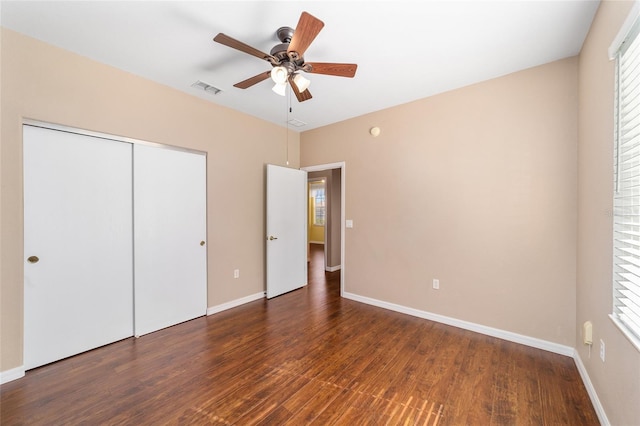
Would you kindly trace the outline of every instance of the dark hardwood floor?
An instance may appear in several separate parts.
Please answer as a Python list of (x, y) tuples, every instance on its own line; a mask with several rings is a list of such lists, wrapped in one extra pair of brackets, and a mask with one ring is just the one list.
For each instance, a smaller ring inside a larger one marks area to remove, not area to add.
[(327, 425), (482, 425), (499, 424), (590, 425), (599, 423), (572, 359), (517, 344), (339, 298), (339, 273), (324, 273), (320, 249), (315, 248), (309, 272), (309, 286), (271, 300), (256, 301), (234, 309), (174, 326), (136, 339), (131, 338), (30, 371), (23, 378), (0, 386), (2, 425), (202, 424)]

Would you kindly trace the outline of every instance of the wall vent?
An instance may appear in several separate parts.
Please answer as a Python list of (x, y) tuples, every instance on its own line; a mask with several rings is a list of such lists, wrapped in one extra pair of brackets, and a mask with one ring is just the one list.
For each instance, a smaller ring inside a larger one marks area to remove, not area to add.
[(307, 123), (301, 121), (296, 119), (289, 119), (288, 122), (289, 125), (296, 127), (302, 127), (306, 125)]
[(198, 80), (190, 86), (194, 87), (199, 88), (214, 95), (216, 95), (223, 91), (222, 90), (216, 87), (202, 81)]

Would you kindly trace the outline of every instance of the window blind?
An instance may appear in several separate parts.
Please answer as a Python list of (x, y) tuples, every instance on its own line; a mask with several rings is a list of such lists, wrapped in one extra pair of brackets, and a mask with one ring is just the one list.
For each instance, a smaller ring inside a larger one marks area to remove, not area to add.
[(612, 316), (636, 339), (640, 339), (640, 39), (638, 35), (640, 27), (637, 23), (622, 44), (617, 54), (616, 103), (615, 117), (614, 182), (613, 283), (613, 303)]

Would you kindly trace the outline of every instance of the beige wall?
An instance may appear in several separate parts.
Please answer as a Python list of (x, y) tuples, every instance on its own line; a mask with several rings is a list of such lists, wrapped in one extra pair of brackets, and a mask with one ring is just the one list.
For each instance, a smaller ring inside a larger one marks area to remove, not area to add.
[[(7, 30), (3, 28), (1, 38), (2, 63), (1, 74), (1, 171), (0, 248), (2, 252), (0, 283), (0, 372), (22, 365), (23, 301), (23, 272), (22, 157), (21, 124), (24, 117), (95, 131), (195, 149), (207, 152), (208, 224), (208, 307), (264, 291), (264, 163), (286, 165), (286, 133), (285, 129), (115, 69)], [(292, 167), (299, 166), (299, 134), (289, 132), (289, 160)], [(233, 269), (241, 269), (240, 279), (233, 279)]]
[[(607, 51), (632, 6), (632, 2), (604, 1), (600, 6), (580, 56), (579, 71), (579, 144), (578, 167), (579, 173), (578, 202), (577, 309), (577, 327), (574, 338), (576, 347), (611, 423), (617, 425), (640, 424), (640, 354), (622, 334), (608, 317), (612, 309), (612, 237), (613, 157), (614, 77), (615, 63), (609, 60)], [(581, 324), (587, 320), (592, 321), (594, 346), (590, 358), (588, 348), (582, 344)], [(606, 347), (606, 362), (602, 362), (598, 356), (599, 339), (604, 340)]]
[[(346, 230), (345, 291), (355, 294), (571, 346), (575, 344), (575, 297), (577, 156), (577, 58), (570, 58), (303, 133), (301, 137), (301, 165), (305, 166), (346, 161), (346, 218), (354, 220), (354, 228)], [(380, 137), (372, 138), (367, 131), (374, 125), (382, 129)], [(440, 290), (432, 290), (432, 278), (440, 279)]]

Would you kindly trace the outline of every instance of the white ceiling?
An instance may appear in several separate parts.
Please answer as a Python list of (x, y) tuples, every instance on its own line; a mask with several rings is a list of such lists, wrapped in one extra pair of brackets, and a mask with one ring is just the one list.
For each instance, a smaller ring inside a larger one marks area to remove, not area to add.
[[(285, 126), (288, 118), (308, 123), (294, 130), (304, 131), (578, 54), (599, 3), (593, 0), (417, 1), (205, 1), (2, 1), (0, 5), (1, 22), (3, 26), (215, 103)], [(234, 88), (233, 84), (272, 68), (269, 63), (212, 41), (217, 33), (222, 32), (267, 53), (278, 41), (274, 32), (281, 26), (295, 27), (303, 10), (324, 21), (325, 26), (305, 54), (306, 61), (358, 63), (358, 71), (353, 79), (308, 73), (313, 99), (299, 104), (291, 94), (292, 112), (287, 111), (288, 99), (272, 93), (270, 79), (245, 90)], [(215, 96), (190, 86), (198, 79), (221, 89), (221, 93)]]

